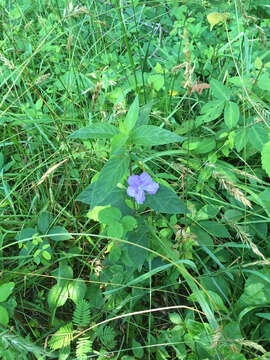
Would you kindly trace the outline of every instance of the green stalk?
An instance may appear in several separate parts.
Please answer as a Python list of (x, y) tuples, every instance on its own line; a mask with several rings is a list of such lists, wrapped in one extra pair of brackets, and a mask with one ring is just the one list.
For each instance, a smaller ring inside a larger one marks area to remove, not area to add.
[(135, 64), (134, 63), (132, 54), (130, 46), (128, 40), (126, 29), (124, 23), (124, 21), (121, 10), (120, 9), (121, 5), (120, 4), (120, 0), (114, 0), (115, 5), (118, 17), (120, 21), (121, 25), (121, 29), (123, 34), (124, 40), (127, 50), (129, 59), (133, 72), (136, 87), (136, 91), (137, 95), (139, 93), (138, 88), (138, 84), (137, 80)]

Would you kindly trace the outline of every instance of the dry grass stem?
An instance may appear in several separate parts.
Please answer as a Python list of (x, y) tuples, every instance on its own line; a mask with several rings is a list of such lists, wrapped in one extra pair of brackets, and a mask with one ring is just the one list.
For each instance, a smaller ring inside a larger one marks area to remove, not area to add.
[(230, 180), (224, 175), (219, 173), (215, 171), (213, 171), (213, 177), (216, 178), (224, 189), (229, 192), (229, 194), (246, 206), (247, 206), (250, 208), (252, 208), (251, 202), (247, 199), (242, 191)]
[(15, 68), (15, 66), (5, 57), (4, 56), (1, 52), (0, 54), (0, 59), (3, 63), (5, 67), (6, 65), (9, 69), (14, 70)]

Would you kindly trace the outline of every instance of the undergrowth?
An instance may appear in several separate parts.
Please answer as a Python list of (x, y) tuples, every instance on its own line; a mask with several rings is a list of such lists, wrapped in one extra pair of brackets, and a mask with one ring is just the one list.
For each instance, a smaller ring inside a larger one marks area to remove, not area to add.
[(40, 0), (0, 0), (1, 19), (0, 48), (0, 220), (0, 355), (2, 359), (139, 359), (220, 360), (270, 359), (270, 314), (269, 310), (270, 284), (269, 258), (270, 170), (269, 107), (270, 83), (269, 19), (270, 8), (266, 1), (214, 0), (151, 1), (135, 0), (94, 1)]

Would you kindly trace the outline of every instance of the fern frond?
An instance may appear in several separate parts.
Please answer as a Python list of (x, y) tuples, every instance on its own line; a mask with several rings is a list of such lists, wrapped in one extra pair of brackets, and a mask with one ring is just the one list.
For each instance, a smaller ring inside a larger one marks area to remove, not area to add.
[(73, 317), (73, 324), (81, 327), (88, 326), (90, 321), (90, 306), (89, 302), (83, 299), (76, 304), (75, 312), (74, 310)]
[(87, 360), (87, 353), (91, 352), (92, 350), (92, 341), (88, 338), (90, 337), (82, 337), (77, 341), (76, 350), (76, 356), (77, 360)]
[(64, 326), (61, 327), (52, 337), (49, 341), (48, 343), (51, 349), (54, 350), (60, 349), (69, 345), (72, 340), (73, 336), (73, 332), (72, 323), (69, 323)]
[(116, 345), (116, 341), (115, 338), (116, 334), (115, 330), (111, 327), (110, 326), (106, 326), (100, 331), (102, 331), (99, 338), (102, 343), (108, 350), (112, 350), (115, 346)]

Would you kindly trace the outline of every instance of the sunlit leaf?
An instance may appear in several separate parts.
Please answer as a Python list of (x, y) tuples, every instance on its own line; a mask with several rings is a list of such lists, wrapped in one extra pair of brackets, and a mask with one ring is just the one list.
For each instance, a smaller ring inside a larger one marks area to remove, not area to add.
[(212, 30), (214, 26), (220, 23), (225, 21), (229, 18), (230, 14), (228, 13), (223, 13), (213, 12), (207, 15), (207, 19), (210, 24), (210, 31)]

